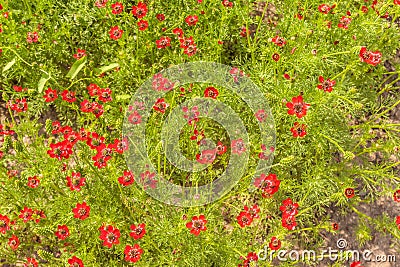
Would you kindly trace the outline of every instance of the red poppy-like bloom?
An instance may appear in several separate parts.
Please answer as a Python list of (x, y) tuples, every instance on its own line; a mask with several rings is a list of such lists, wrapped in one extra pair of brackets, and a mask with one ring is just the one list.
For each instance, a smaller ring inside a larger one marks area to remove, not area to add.
[(170, 44), (171, 40), (169, 37), (164, 36), (165, 37), (162, 37), (158, 40), (156, 40), (156, 44), (158, 49), (163, 49), (172, 45)]
[(333, 87), (336, 83), (336, 81), (332, 81), (329, 79), (324, 80), (323, 76), (319, 76), (319, 80), (320, 84), (316, 87), (319, 89), (324, 90), (324, 92), (331, 92), (333, 89)]
[(14, 91), (18, 92), (27, 91), (27, 88), (24, 88), (21, 86), (14, 85), (13, 87)]
[(66, 177), (67, 181), (67, 186), (69, 186), (72, 192), (73, 191), (80, 191), (82, 186), (86, 185), (85, 184), (86, 178), (80, 176), (82, 175), (78, 172), (72, 172), (72, 175)]
[(21, 98), (23, 99), (16, 99), (14, 104), (11, 104), (10, 107), (13, 110), (18, 112), (18, 113), (22, 112), (26, 112), (28, 109), (28, 107), (27, 102), (25, 98)]
[(363, 6), (362, 5), (361, 10), (363, 13), (368, 13), (369, 10), (367, 6)]
[[(239, 264), (238, 267), (248, 267), (253, 266), (252, 263), (253, 262), (257, 262), (258, 260), (258, 255), (254, 252), (249, 252), (245, 259), (244, 259), (243, 263)], [(240, 258), (243, 259), (242, 255)], [(253, 265), (256, 266), (258, 265)]]
[(394, 0), (394, 4), (396, 5), (400, 5), (400, 0)]
[(218, 141), (216, 148), (216, 152), (218, 155), (222, 155), (226, 153), (227, 149), (227, 147), (220, 141)]
[(254, 219), (259, 218), (259, 214), (257, 214), (261, 211), (260, 210), (259, 206), (256, 204), (255, 203), (252, 207), (244, 206), (244, 211), (250, 214), (250, 216)]
[(92, 113), (96, 116), (94, 117), (98, 118), (103, 114), (104, 110), (102, 105), (96, 102), (93, 102), (92, 105)]
[(24, 224), (25, 223), (32, 219), (33, 211), (32, 209), (28, 208), (25, 206), (23, 210), (20, 211), (20, 213), (19, 218), (23, 219)]
[(199, 216), (193, 216), (191, 221), (186, 224), (187, 229), (191, 229), (190, 233), (195, 234), (193, 235), (198, 236), (199, 235), (201, 231), (206, 231), (207, 229), (206, 225), (207, 221), (204, 215), (202, 214)]
[(68, 90), (64, 90), (61, 95), (63, 100), (68, 102), (71, 103), (72, 103), (76, 101), (75, 92), (69, 91)]
[(232, 141), (231, 145), (232, 153), (240, 155), (246, 151), (246, 147), (242, 139), (240, 138), (241, 139), (233, 140)]
[(123, 176), (119, 177), (118, 180), (119, 183), (124, 186), (128, 186), (134, 183), (134, 176), (131, 171), (125, 170), (123, 174)]
[(298, 214), (298, 210), (296, 209), (299, 207), (298, 203), (293, 203), (293, 202), (291, 198), (286, 198), (282, 203), (282, 207), (281, 205), (280, 209), (285, 216), (294, 216)]
[(60, 240), (64, 240), (70, 235), (69, 228), (65, 225), (58, 225), (58, 229), (55, 233), (55, 234)]
[(112, 14), (116, 14), (114, 15), (122, 13), (123, 9), (124, 8), (122, 3), (118, 2), (115, 3), (111, 5), (112, 10)]
[(161, 21), (160, 22), (165, 20), (165, 15), (163, 14), (157, 14), (156, 16), (157, 20)]
[(231, 2), (228, 0), (222, 0), (222, 3), (224, 7), (232, 8), (233, 6), (233, 2)]
[(396, 219), (396, 223), (398, 228), (400, 229), (400, 216), (397, 216)]
[(46, 215), (45, 215), (43, 210), (34, 210), (32, 215), (32, 219), (36, 222), (34, 223), (39, 223), (41, 219), (45, 219), (46, 217)]
[(281, 37), (277, 36), (275, 36), (272, 40), (272, 42), (276, 44), (277, 46), (281, 47), (285, 45), (286, 43), (285, 39)]
[(197, 162), (201, 163), (202, 164), (212, 164), (215, 159), (216, 155), (216, 151), (213, 149), (209, 149), (211, 150), (204, 150), (200, 153), (202, 154), (197, 154), (196, 157)]
[(281, 246), (281, 241), (274, 236), (275, 237), (272, 237), (270, 242), (269, 244), (269, 248), (272, 250), (279, 250)]
[(198, 145), (200, 145), (201, 141), (205, 138), (204, 130), (199, 131), (198, 129), (197, 131), (197, 125), (195, 125), (195, 130), (194, 128), (193, 134), (190, 138), (190, 140), (196, 140)]
[(133, 246), (127, 245), (125, 248), (124, 252), (125, 256), (125, 260), (129, 262), (133, 262), (134, 263), (140, 260), (141, 256), (143, 253), (143, 251), (138, 244), (136, 244)]
[(146, 4), (142, 2), (140, 2), (136, 5), (138, 6), (132, 6), (132, 13), (135, 17), (140, 19), (146, 16), (148, 9)]
[(140, 239), (144, 236), (146, 232), (145, 228), (145, 224), (143, 222), (142, 224), (138, 224), (137, 226), (133, 224), (130, 227), (130, 228), (132, 231), (130, 234), (130, 236), (134, 238), (135, 240)]
[(102, 89), (96, 84), (91, 84), (87, 86), (87, 88), (89, 95), (93, 97), (93, 96), (97, 96), (99, 92)]
[(278, 191), (280, 184), (280, 180), (278, 180), (276, 174), (269, 174), (267, 177), (265, 174), (261, 174), (260, 176), (255, 179), (254, 185), (262, 190), (262, 195), (264, 198), (271, 197)]
[(116, 245), (120, 243), (119, 239), (120, 235), (120, 231), (116, 228), (111, 225), (106, 225), (108, 226), (102, 226), (99, 228), (100, 234), (99, 238), (104, 241), (102, 245), (110, 248), (114, 245)]
[(153, 178), (157, 175), (156, 174), (155, 172), (151, 172), (147, 170), (147, 171), (144, 172), (140, 174), (140, 182), (142, 183), (145, 190), (149, 187), (153, 189), (156, 188), (156, 185), (158, 181), (155, 179)]
[(281, 56), (277, 53), (275, 53), (272, 55), (272, 59), (277, 62), (278, 60), (279, 62), (280, 57)]
[(339, 224), (335, 222), (336, 223), (332, 223), (332, 228), (335, 232), (336, 231), (339, 229)]
[(99, 8), (103, 8), (105, 7), (107, 2), (109, 1), (107, 0), (97, 0), (95, 3), (95, 5)]
[(20, 240), (19, 239), (16, 235), (11, 235), (13, 236), (9, 238), (8, 243), (8, 244), (12, 250), (17, 250), (17, 248), (18, 248), (20, 244)]
[(364, 267), (362, 266), (360, 261), (355, 261), (357, 262), (352, 262), (350, 266), (351, 267)]
[(87, 139), (87, 144), (91, 149), (95, 149), (105, 143), (105, 137), (101, 136), (100, 136), (95, 132), (91, 132), (93, 133), (90, 133), (88, 138)]
[(267, 112), (266, 114), (265, 110), (261, 109), (263, 110), (258, 110), (256, 114), (255, 115), (255, 116), (259, 122), (263, 122), (265, 121), (267, 117)]
[(346, 188), (344, 194), (345, 192), (345, 195), (347, 198), (351, 198), (355, 196), (355, 190), (352, 188)]
[(299, 118), (301, 118), (306, 115), (307, 111), (310, 106), (310, 104), (305, 103), (303, 100), (302, 94), (298, 96), (292, 98), (292, 102), (290, 102), (286, 103), (287, 108), (289, 109), (288, 112), (289, 115), (295, 115)]
[(58, 160), (62, 160), (63, 158), (68, 159), (69, 157), (72, 153), (72, 145), (66, 140), (56, 143), (50, 144), (50, 150), (47, 151), (47, 154), (52, 158), (57, 158)]
[(103, 102), (108, 102), (112, 101), (112, 95), (111, 97), (112, 91), (108, 88), (103, 88), (99, 90), (98, 93), (99, 100)]
[(113, 28), (112, 26), (109, 32), (110, 38), (114, 40), (117, 40), (121, 38), (124, 31), (117, 26), (113, 26)]
[(140, 114), (136, 110), (128, 116), (128, 121), (133, 124), (136, 125), (136, 124), (140, 124), (142, 122), (142, 118)]
[(242, 211), (237, 217), (238, 224), (243, 228), (246, 226), (248, 226), (252, 223), (253, 219), (250, 213), (246, 212), (247, 211)]
[(303, 137), (307, 134), (306, 130), (307, 126), (304, 124), (300, 124), (299, 122), (295, 122), (293, 127), (290, 129), (293, 135), (293, 137)]
[(169, 106), (169, 104), (165, 102), (165, 99), (163, 98), (159, 98), (155, 104), (154, 103), (153, 109), (159, 112), (164, 113), (165, 113), (166, 110)]
[(76, 218), (82, 220), (83, 220), (89, 217), (90, 211), (90, 206), (87, 205), (86, 202), (82, 202), (84, 203), (77, 203), (76, 207), (72, 209), (72, 211), (74, 214), (74, 218)]
[(36, 177), (38, 176), (34, 176), (32, 177), (28, 177), (28, 183), (27, 185), (32, 188), (35, 188), (39, 186), (40, 182), (40, 180)]
[(324, 14), (328, 14), (331, 10), (333, 7), (332, 8), (328, 5), (326, 4), (322, 4), (318, 6), (318, 8), (319, 12), (320, 12)]
[(368, 50), (367, 49), (366, 47), (362, 47), (359, 55), (361, 61), (371, 65), (374, 66), (375, 66), (381, 62), (382, 53), (378, 51), (373, 52)]
[(348, 30), (346, 29), (348, 29), (348, 25), (351, 23), (352, 19), (348, 17), (343, 16), (340, 20), (339, 24), (338, 22), (338, 27), (341, 28)]
[(75, 256), (71, 257), (73, 258), (68, 259), (68, 264), (70, 264), (70, 266), (68, 267), (84, 267), (83, 261)]
[(186, 22), (188, 26), (193, 26), (197, 24), (198, 20), (198, 16), (196, 15), (190, 15), (186, 17), (185, 22)]
[(180, 28), (174, 28), (172, 31), (172, 33), (176, 35), (180, 38), (182, 38), (184, 34), (183, 30)]
[(209, 97), (215, 99), (216, 99), (219, 94), (218, 90), (214, 87), (207, 87), (204, 92), (204, 97)]
[(291, 215), (287, 216), (283, 216), (282, 219), (282, 226), (288, 229), (289, 230), (293, 230), (297, 224), (294, 216), (290, 216)]
[(33, 258), (27, 258), (27, 261), (28, 262), (24, 263), (24, 267), (38, 267), (38, 262)]
[(395, 191), (393, 195), (394, 201), (399, 202), (400, 202), (400, 189), (396, 191), (396, 193)]
[(145, 20), (141, 20), (137, 22), (138, 28), (140, 31), (143, 31), (147, 29), (149, 25), (148, 23), (149, 22)]
[(185, 114), (184, 113), (184, 118), (187, 120), (190, 125), (195, 122), (197, 122), (199, 121), (199, 117), (200, 113), (197, 106), (195, 106), (190, 110), (189, 111), (188, 107), (183, 107), (182, 110)]
[(194, 55), (194, 53), (195, 55), (197, 51), (197, 47), (194, 43), (193, 45), (190, 45), (184, 48), (184, 53), (189, 56), (189, 57)]
[(81, 108), (79, 109), (83, 112), (90, 113), (93, 111), (93, 107), (91, 102), (90, 102), (87, 99), (83, 100), (80, 104)]
[(5, 234), (9, 229), (10, 231), (10, 219), (5, 215), (0, 214), (0, 233)]
[(129, 145), (128, 139), (126, 137), (121, 140), (117, 139), (115, 139), (113, 144), (111, 146), (114, 150), (116, 153), (123, 154), (123, 152), (127, 150)]
[(45, 102), (52, 102), (58, 98), (57, 90), (55, 88), (54, 90), (49, 87), (45, 92), (45, 95), (43, 97), (45, 98)]
[(34, 43), (38, 42), (38, 39), (39, 37), (37, 32), (28, 32), (27, 35), (27, 39), (26, 39), (28, 43)]
[(73, 55), (74, 58), (78, 60), (85, 56), (86, 56), (86, 51), (82, 49), (77, 49), (77, 53)]

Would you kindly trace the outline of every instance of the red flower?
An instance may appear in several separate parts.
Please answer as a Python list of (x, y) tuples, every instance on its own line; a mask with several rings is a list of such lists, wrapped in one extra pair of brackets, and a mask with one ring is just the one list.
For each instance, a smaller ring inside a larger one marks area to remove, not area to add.
[(322, 4), (318, 6), (319, 13), (320, 12), (324, 14), (328, 14), (331, 10), (331, 7), (329, 5), (325, 4)]
[(9, 218), (5, 215), (0, 214), (0, 233), (5, 234), (9, 229), (10, 231), (10, 222)]
[(396, 219), (396, 223), (398, 228), (400, 229), (400, 216), (397, 216)]
[(319, 76), (319, 81), (321, 83), (317, 86), (319, 90), (320, 89), (325, 91), (323, 92), (331, 92), (333, 89), (333, 87), (336, 83), (336, 81), (331, 81), (330, 79), (324, 80), (323, 76)]
[(151, 172), (147, 170), (147, 171), (144, 172), (140, 174), (141, 178), (140, 180), (143, 185), (144, 189), (146, 190), (149, 185), (150, 187), (151, 188), (156, 188), (156, 183), (159, 182), (155, 179), (153, 178), (157, 175), (156, 174), (155, 172)]
[(394, 4), (396, 5), (400, 5), (400, 0), (394, 0)]
[(279, 62), (280, 57), (281, 56), (277, 53), (275, 53), (272, 55), (272, 59), (277, 62), (278, 60)]
[(20, 112), (24, 112), (28, 110), (27, 102), (25, 98), (21, 98), (23, 99), (17, 99), (15, 100), (15, 104), (13, 104), (9, 107), (13, 110), (17, 111), (18, 113)]
[(332, 229), (336, 231), (339, 229), (339, 224), (337, 223), (332, 223)]
[(355, 196), (355, 190), (352, 188), (346, 188), (345, 191), (345, 195), (347, 198), (351, 198)]
[(348, 29), (348, 25), (351, 23), (352, 19), (348, 17), (342, 16), (338, 25), (339, 28)]
[(118, 180), (119, 183), (124, 186), (128, 186), (134, 183), (134, 176), (131, 171), (129, 171), (125, 170), (123, 174), (123, 176), (119, 177)]
[(98, 93), (99, 100), (103, 102), (108, 102), (112, 101), (112, 95), (111, 97), (112, 91), (108, 88), (103, 88), (99, 90)]
[(20, 243), (19, 239), (16, 235), (12, 235), (12, 236), (10, 239), (9, 237), (8, 244), (12, 250), (17, 250), (18, 246), (19, 248)]
[(190, 233), (195, 234), (193, 235), (198, 236), (199, 235), (201, 231), (206, 231), (207, 229), (207, 227), (205, 226), (207, 222), (204, 215), (202, 214), (199, 216), (193, 216), (191, 221), (186, 224), (187, 229), (191, 229)]
[(153, 109), (159, 112), (164, 113), (165, 113), (166, 110), (169, 105), (170, 104), (166, 103), (164, 98), (159, 98), (155, 104), (154, 103)]
[(121, 140), (117, 139), (115, 139), (113, 144), (112, 145), (112, 149), (113, 147), (114, 151), (120, 154), (124, 154), (122, 153), (127, 150), (129, 145), (128, 140), (126, 137)]
[(242, 139), (238, 139), (236, 140), (232, 140), (231, 146), (232, 152), (232, 153), (240, 155), (246, 151), (246, 147)]
[(165, 20), (165, 15), (163, 14), (157, 14), (156, 17), (160, 22)]
[(75, 92), (70, 91), (66, 90), (64, 90), (61, 95), (62, 95), (62, 99), (70, 103), (72, 103), (76, 101)]
[(109, 32), (110, 38), (114, 40), (117, 40), (121, 38), (124, 31), (117, 26), (113, 26), (113, 28), (112, 26)]
[(308, 109), (310, 105), (311, 104), (304, 103), (302, 95), (298, 95), (300, 96), (294, 97), (292, 98), (292, 102), (290, 102), (286, 103), (287, 108), (289, 109), (288, 112), (289, 115), (295, 115), (299, 118), (301, 118), (306, 115)]
[(247, 211), (242, 211), (237, 218), (238, 223), (243, 229), (245, 226), (249, 226), (252, 223), (253, 219), (250, 213), (246, 212)]
[(227, 149), (227, 147), (220, 141), (218, 141), (216, 148), (216, 152), (218, 155), (222, 155), (226, 153)]
[(93, 102), (92, 105), (92, 113), (96, 116), (94, 117), (98, 118), (103, 114), (104, 110), (102, 105), (96, 102)]
[(41, 219), (47, 218), (46, 217), (46, 216), (42, 210), (34, 210), (32, 215), (32, 219), (36, 222), (34, 223), (39, 223)]
[(80, 108), (82, 112), (84, 112), (89, 113), (93, 111), (93, 107), (91, 102), (90, 102), (86, 99), (84, 100), (80, 103), (81, 108)]
[(74, 190), (79, 192), (81, 189), (81, 187), (85, 185), (85, 182), (86, 178), (80, 176), (82, 175), (78, 172), (77, 173), (73, 172), (72, 173), (71, 177), (69, 176), (66, 177), (67, 181), (67, 186), (69, 186), (71, 190), (71, 191), (75, 191)]
[(116, 14), (114, 15), (122, 13), (123, 9), (124, 8), (122, 3), (118, 2), (115, 3), (111, 5), (112, 10), (112, 14)]
[(68, 264), (70, 264), (70, 267), (84, 267), (83, 261), (75, 256), (71, 257), (73, 258), (68, 259)]
[(87, 205), (86, 202), (82, 202), (84, 203), (77, 203), (76, 207), (72, 209), (72, 211), (74, 214), (74, 218), (76, 218), (82, 220), (83, 220), (89, 217), (90, 211), (90, 206)]
[(136, 244), (133, 246), (127, 245), (125, 248), (124, 252), (125, 256), (125, 260), (129, 262), (133, 262), (134, 263), (140, 260), (141, 256), (143, 253), (143, 251), (138, 244)]
[(272, 250), (279, 250), (281, 246), (281, 241), (274, 236), (275, 237), (272, 237), (270, 242), (269, 244), (269, 248)]
[(182, 110), (185, 114), (184, 113), (184, 118), (187, 120), (190, 125), (194, 122), (198, 122), (199, 121), (199, 117), (200, 113), (199, 114), (198, 108), (199, 107), (195, 106), (189, 111), (190, 110), (186, 107), (183, 107)]
[(400, 202), (400, 189), (395, 192), (394, 191), (393, 199), (394, 197), (394, 201), (399, 202)]
[(38, 39), (39, 37), (37, 32), (28, 32), (27, 35), (27, 39), (26, 39), (28, 43), (32, 43), (36, 42), (34, 43), (38, 42)]
[(276, 174), (269, 174), (267, 177), (265, 174), (261, 174), (260, 176), (255, 179), (254, 185), (262, 190), (262, 195), (264, 198), (271, 197), (278, 191), (280, 184), (280, 180), (278, 180)]
[(222, 0), (222, 3), (224, 7), (232, 8), (233, 6), (233, 2), (231, 2), (228, 0)]
[(372, 52), (366, 49), (366, 47), (362, 47), (359, 55), (361, 61), (371, 65), (375, 66), (381, 62), (381, 58), (382, 56), (381, 52), (378, 51)]
[(193, 45), (189, 45), (189, 46), (184, 48), (184, 53), (189, 56), (189, 57), (194, 55), (194, 53), (195, 55), (197, 51), (197, 47), (194, 43)]
[(96, 96), (100, 93), (98, 92), (102, 89), (96, 84), (90, 84), (87, 88), (88, 91), (90, 96)]
[(54, 89), (54, 90), (49, 87), (45, 92), (45, 95), (43, 97), (45, 98), (45, 102), (52, 102), (56, 99), (58, 98), (57, 90)]
[(20, 211), (20, 213), (19, 218), (23, 219), (24, 224), (25, 223), (32, 219), (33, 211), (32, 209), (28, 208), (25, 206), (23, 210)]
[(197, 162), (201, 163), (202, 164), (211, 164), (215, 160), (216, 154), (216, 152), (217, 151), (209, 149), (211, 150), (204, 150), (200, 153), (202, 154), (197, 154), (196, 157)]
[(180, 38), (182, 38), (184, 34), (183, 30), (180, 28), (174, 28), (172, 32), (174, 32), (172, 33), (176, 35)]
[(133, 124), (136, 125), (136, 124), (140, 124), (142, 122), (142, 118), (140, 114), (136, 110), (128, 116), (128, 121)]
[(358, 262), (352, 262), (350, 266), (351, 267), (364, 267), (362, 266), (360, 261), (356, 261)]
[(284, 46), (286, 43), (285, 39), (281, 37), (277, 36), (275, 36), (272, 40), (272, 42), (279, 46), (280, 47)]
[(185, 22), (186, 22), (188, 26), (193, 26), (197, 24), (198, 20), (198, 16), (196, 15), (190, 15), (186, 17)]
[(24, 88), (21, 86), (14, 85), (13, 87), (14, 91), (18, 92), (27, 91), (27, 88)]
[(259, 218), (258, 212), (259, 214), (260, 210), (259, 205), (255, 204), (253, 206), (249, 208), (248, 206), (244, 206), (244, 211), (250, 214), (250, 215), (253, 219), (258, 218)]
[(91, 149), (95, 149), (101, 145), (105, 143), (105, 138), (103, 136), (99, 136), (96, 132), (92, 132), (91, 134), (90, 132), (88, 139), (87, 137), (87, 142), (86, 142), (88, 146), (90, 146)]
[(149, 22), (145, 20), (141, 20), (137, 22), (138, 27), (140, 31), (143, 31), (147, 29), (149, 25), (148, 23)]
[[(368, 13), (369, 10), (367, 6), (362, 6), (361, 9), (363, 13)], [(395, 1), (396, 1), (397, 0), (395, 0)]]
[(120, 235), (120, 231), (116, 228), (110, 225), (106, 226), (103, 226), (99, 228), (100, 233), (100, 237), (99, 238), (104, 241), (102, 245), (110, 248), (114, 245), (116, 245), (120, 243), (119, 239)]
[(107, 2), (109, 1), (107, 0), (97, 0), (95, 3), (95, 5), (99, 8), (103, 8), (105, 7)]
[(168, 37), (164, 37), (166, 36), (162, 37), (158, 40), (156, 40), (156, 44), (158, 49), (163, 49), (170, 46), (171, 44), (170, 45), (171, 39)]
[(141, 18), (145, 17), (147, 13), (148, 9), (146, 4), (142, 2), (139, 2), (137, 5), (132, 7), (132, 14), (136, 17), (140, 19)]
[(266, 112), (264, 111), (266, 110), (261, 109), (263, 110), (258, 110), (256, 114), (255, 115), (255, 116), (259, 122), (264, 122), (266, 120), (267, 116)]
[(218, 90), (216, 88), (212, 87), (207, 87), (204, 92), (204, 97), (209, 97), (215, 99), (216, 99), (219, 94)]
[(140, 239), (144, 236), (146, 232), (145, 228), (145, 224), (143, 222), (142, 224), (138, 224), (137, 226), (133, 224), (130, 227), (130, 228), (132, 231), (130, 234), (130, 236), (134, 238), (135, 240)]
[(28, 262), (24, 263), (24, 267), (38, 267), (38, 262), (33, 258), (27, 258), (27, 261)]
[(297, 224), (295, 220), (295, 218), (296, 217), (288, 215), (290, 216), (283, 216), (282, 219), (282, 226), (288, 229), (289, 230), (293, 230)]
[(304, 124), (300, 124), (299, 122), (295, 122), (293, 127), (290, 129), (293, 135), (293, 137), (303, 137), (307, 134), (306, 130), (307, 126)]
[(28, 177), (28, 183), (27, 185), (32, 188), (35, 188), (39, 186), (40, 180), (36, 177), (38, 176), (34, 176), (32, 177)]
[(65, 240), (70, 234), (68, 227), (65, 225), (58, 225), (58, 229), (55, 233), (56, 236), (61, 240)]
[(69, 157), (72, 153), (72, 145), (66, 140), (63, 141), (58, 143), (53, 144), (49, 144), (51, 149), (47, 151), (47, 154), (52, 158), (57, 158), (58, 160), (62, 160), (62, 158), (68, 159)]
[(292, 199), (288, 198), (282, 202), (282, 206), (280, 208), (284, 216), (294, 216), (298, 214), (298, 212), (297, 208), (299, 207), (298, 203), (294, 203), (293, 204)]
[(78, 60), (81, 59), (81, 58), (86, 56), (86, 51), (82, 49), (77, 49), (77, 53), (73, 55), (74, 58)]

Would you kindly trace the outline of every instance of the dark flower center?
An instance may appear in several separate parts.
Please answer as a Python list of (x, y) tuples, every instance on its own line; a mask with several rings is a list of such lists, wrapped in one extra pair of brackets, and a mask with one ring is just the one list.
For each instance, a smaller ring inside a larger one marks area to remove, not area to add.
[(78, 213), (80, 213), (78, 214), (82, 216), (86, 215), (87, 212), (86, 209), (82, 209), (84, 208), (80, 209), (79, 209)]
[(296, 113), (301, 113), (303, 109), (303, 104), (299, 103), (297, 104), (295, 104), (294, 107), (293, 107)]

